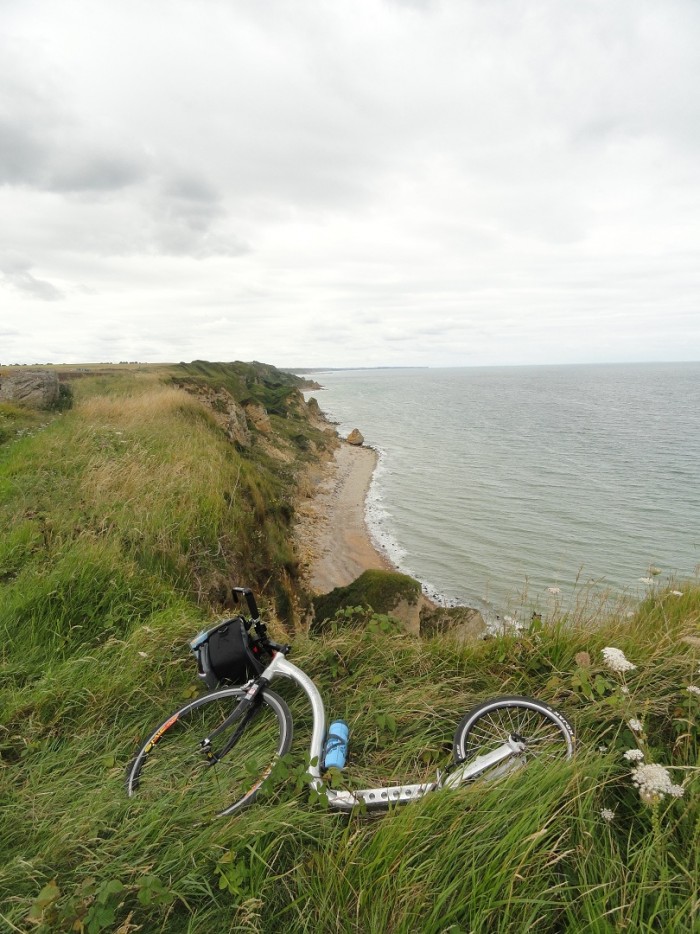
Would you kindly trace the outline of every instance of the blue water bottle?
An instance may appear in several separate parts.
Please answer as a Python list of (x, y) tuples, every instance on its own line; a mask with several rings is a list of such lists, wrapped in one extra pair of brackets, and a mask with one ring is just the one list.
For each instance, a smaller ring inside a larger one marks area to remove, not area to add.
[(347, 758), (349, 737), (349, 728), (347, 723), (342, 720), (336, 720), (331, 723), (327, 733), (323, 766), (325, 770), (332, 768), (342, 769), (345, 766)]

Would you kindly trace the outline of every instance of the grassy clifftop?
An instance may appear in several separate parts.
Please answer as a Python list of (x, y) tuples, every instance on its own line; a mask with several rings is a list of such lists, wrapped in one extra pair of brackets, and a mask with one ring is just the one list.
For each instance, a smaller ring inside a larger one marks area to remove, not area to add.
[[(301, 781), (310, 723), (301, 697), (281, 686), (295, 713), (295, 773), (264, 802), (236, 817), (202, 826), (190, 810), (154, 810), (123, 794), (123, 772), (146, 729), (200, 689), (186, 641), (221, 610), (227, 582), (254, 585), (281, 636), (299, 600), (298, 570), (290, 533), (296, 486), (307, 458), (317, 457), (329, 439), (303, 416), (293, 383), (261, 366), (196, 364), (156, 369), (108, 370), (73, 380), (74, 408), (57, 416), (0, 408), (0, 624), (2, 640), (0, 929), (11, 931), (167, 932), (254, 931), (432, 932), (503, 931), (692, 931), (697, 928), (700, 837), (698, 691), (700, 684), (700, 589), (687, 584), (655, 589), (631, 617), (602, 618), (581, 608), (564, 608), (530, 632), (460, 647), (438, 637), (422, 642), (367, 614), (366, 625), (295, 637), (294, 659), (319, 683), (332, 715), (348, 718), (352, 732), (348, 782), (364, 784), (427, 779), (448, 762), (453, 730), (467, 709), (493, 693), (531, 693), (563, 709), (576, 726), (581, 751), (573, 763), (516, 774), (503, 782), (435, 796), (380, 818), (334, 816), (308, 800)], [(255, 401), (267, 407), (273, 431), (241, 450), (230, 443), (211, 409), (183, 384), (191, 379), (227, 389), (238, 402)], [(630, 749), (642, 749), (647, 760), (668, 766), (684, 794), (645, 804), (631, 779)], [(621, 648), (637, 667), (624, 674), (609, 670), (601, 652), (607, 645)]]
[(305, 385), (305, 380), (267, 364), (257, 362), (249, 363), (236, 362), (230, 363), (214, 363), (206, 361), (194, 361), (189, 364), (182, 363), (173, 368), (173, 382), (177, 384), (191, 384), (227, 389), (239, 403), (254, 401), (264, 406), (269, 413), (285, 417), (298, 406), (298, 390)]

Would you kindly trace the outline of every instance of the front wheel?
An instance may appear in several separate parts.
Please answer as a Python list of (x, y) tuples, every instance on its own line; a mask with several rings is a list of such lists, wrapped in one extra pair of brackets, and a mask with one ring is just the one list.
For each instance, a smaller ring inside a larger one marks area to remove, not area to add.
[[(226, 688), (203, 696), (184, 706), (158, 726), (145, 741), (127, 772), (127, 795), (132, 796), (138, 789), (139, 797), (171, 807), (186, 804), (200, 818), (232, 814), (253, 801), (278, 758), (288, 752), (292, 739), (292, 718), (287, 704), (275, 692), (265, 689), (251, 715), (246, 706), (240, 704), (246, 692), (240, 688)], [(226, 744), (244, 721), (244, 726), (233, 748), (225, 752)]]
[(528, 760), (537, 759), (545, 761), (571, 758), (574, 750), (574, 733), (572, 727), (562, 715), (545, 703), (531, 698), (519, 696), (496, 697), (483, 703), (469, 712), (459, 724), (454, 738), (453, 753), (455, 763), (467, 762), (478, 755), (490, 752), (501, 746), (510, 738), (521, 744), (524, 749), (509, 762), (516, 767)]

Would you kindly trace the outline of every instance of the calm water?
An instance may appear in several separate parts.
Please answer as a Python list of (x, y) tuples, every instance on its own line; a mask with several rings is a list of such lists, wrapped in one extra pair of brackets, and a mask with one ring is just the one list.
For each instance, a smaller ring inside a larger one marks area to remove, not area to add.
[(340, 371), (313, 374), (325, 390), (314, 393), (326, 415), (338, 421), (342, 436), (357, 426), (381, 456), (368, 501), (368, 520), (373, 536), (399, 568), (419, 579), (429, 592), (446, 600), (480, 607), (490, 614), (506, 612), (520, 601), (525, 590), (534, 601), (552, 600), (548, 588), (559, 587), (562, 597), (593, 580), (596, 587), (642, 596), (651, 565), (663, 570), (658, 580), (692, 577), (700, 560), (700, 363), (588, 366)]

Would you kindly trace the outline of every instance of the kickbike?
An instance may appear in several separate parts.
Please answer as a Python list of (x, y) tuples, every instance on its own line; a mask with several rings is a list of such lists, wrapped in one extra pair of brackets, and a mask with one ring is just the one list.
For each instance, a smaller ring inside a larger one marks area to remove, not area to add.
[[(337, 747), (337, 734), (328, 730), (323, 699), (313, 680), (288, 658), (292, 646), (272, 642), (259, 615), (253, 594), (246, 587), (233, 590), (246, 598), (251, 617), (231, 619), (198, 636), (190, 645), (198, 656), (201, 677), (211, 685), (223, 675), (216, 669), (214, 636), (224, 633), (229, 653), (218, 667), (241, 673), (241, 652), (256, 674), (240, 686), (222, 687), (187, 703), (157, 726), (148, 736), (127, 771), (127, 795), (146, 794), (150, 800), (174, 802), (181, 797), (193, 802), (202, 815), (207, 811), (213, 816), (231, 815), (253, 802), (278, 761), (290, 751), (293, 733), (292, 715), (286, 701), (269, 687), (277, 678), (288, 678), (304, 691), (311, 708), (313, 720), (307, 774), (311, 789), (326, 796), (330, 809), (347, 812), (359, 806), (374, 811), (413, 801), (439, 789), (453, 789), (481, 777), (496, 778), (521, 768), (530, 760), (570, 759), (574, 751), (574, 731), (563, 715), (539, 700), (522, 696), (498, 696), (481, 703), (463, 717), (454, 735), (451, 765), (429, 782), (339, 791), (324, 780), (324, 760), (332, 737)], [(235, 638), (236, 658), (230, 653), (231, 639)]]

